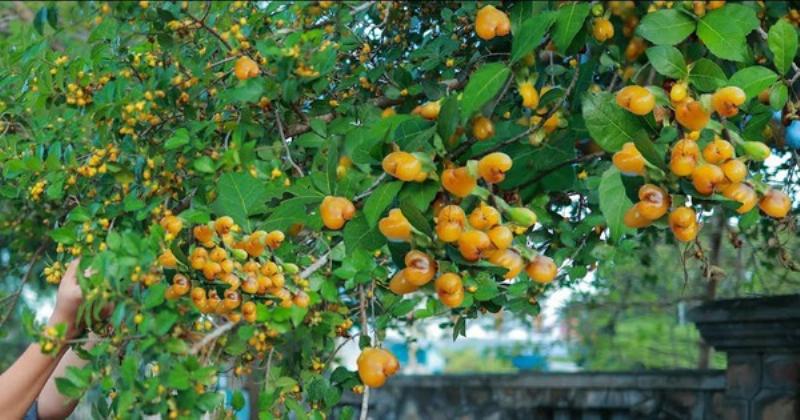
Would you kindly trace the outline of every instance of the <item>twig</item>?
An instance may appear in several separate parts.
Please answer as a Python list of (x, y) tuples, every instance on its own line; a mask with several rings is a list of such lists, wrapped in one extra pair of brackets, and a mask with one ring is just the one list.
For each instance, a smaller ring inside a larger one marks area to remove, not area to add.
[(12, 295), (13, 297), (8, 306), (8, 310), (0, 322), (0, 326), (3, 326), (10, 317), (26, 283), (27, 283), (32, 274), (34, 266), (39, 259), (46, 248), (49, 244), (49, 239), (46, 239), (34, 253), (27, 271), (21, 280), (18, 290)]
[(296, 164), (291, 155), (289, 144), (285, 134), (282, 121), (280, 117), (277, 106), (274, 113), (276, 118), (276, 122), (281, 140), (283, 144), (288, 161), (292, 166), (300, 177), (305, 176), (304, 172), (301, 167)]
[[(575, 87), (579, 76), (579, 67), (576, 67), (573, 77), (563, 95), (557, 104), (551, 108), (545, 116), (543, 116), (539, 122), (521, 133), (492, 147), (484, 152), (486, 154), (497, 151), (536, 131), (556, 112), (560, 109)], [(463, 150), (456, 149), (452, 154), (451, 159), (455, 159), (465, 152), (468, 149), (464, 148)]]
[(354, 15), (372, 6), (375, 2), (376, 1), (369, 1), (351, 9), (350, 14)]
[(188, 17), (192, 19), (196, 24), (199, 24), (202, 29), (204, 29), (218, 39), (225, 46), (227, 50), (231, 50), (232, 48), (228, 42), (223, 38), (220, 35), (215, 29), (210, 27), (206, 24), (204, 20), (198, 19), (189, 13), (186, 13)]
[(236, 323), (232, 322), (228, 322), (218, 327), (210, 333), (204, 336), (202, 340), (191, 347), (190, 354), (194, 355), (205, 346), (236, 326)]
[(264, 389), (267, 389), (269, 383), (269, 379), (271, 370), (271, 366), (273, 355), (275, 349), (273, 344), (269, 352), (266, 364), (265, 381), (264, 385)]
[(328, 262), (330, 255), (330, 250), (328, 252), (319, 257), (316, 261), (307, 267), (299, 273), (299, 277), (303, 279), (307, 279), (311, 275), (322, 267)]
[[(366, 295), (364, 291), (364, 285), (359, 285), (359, 307), (361, 330), (361, 334), (368, 336), (368, 327), (366, 307)], [(370, 387), (365, 385), (363, 395), (362, 393), (362, 398), (360, 414), (360, 420), (367, 420), (368, 416), (368, 411), (369, 391)]]
[(363, 192), (359, 194), (354, 197), (353, 201), (357, 202), (368, 196), (372, 194), (376, 188), (380, 185), (387, 176), (388, 175), (384, 172), (374, 181), (372, 185)]

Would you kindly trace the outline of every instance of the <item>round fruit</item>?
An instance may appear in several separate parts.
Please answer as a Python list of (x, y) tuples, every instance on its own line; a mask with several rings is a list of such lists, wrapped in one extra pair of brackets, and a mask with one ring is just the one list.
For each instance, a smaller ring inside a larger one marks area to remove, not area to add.
[(553, 260), (550, 257), (539, 255), (529, 262), (525, 269), (529, 277), (536, 282), (542, 284), (547, 284), (553, 281), (557, 274), (557, 267)]
[(715, 188), (725, 181), (725, 177), (723, 171), (718, 166), (711, 164), (703, 164), (697, 167), (696, 167), (692, 174), (692, 182), (697, 192), (703, 195), (709, 195), (713, 193)]
[(436, 232), (438, 239), (444, 242), (453, 242), (457, 241), (463, 232), (466, 220), (466, 216), (464, 212), (459, 206), (453, 205), (448, 205), (441, 209), (437, 217)]
[(707, 163), (718, 164), (725, 162), (733, 158), (735, 151), (733, 145), (727, 141), (719, 138), (716, 138), (703, 149), (703, 157)]
[(461, 234), (458, 240), (459, 251), (464, 258), (469, 261), (477, 261), (481, 257), (483, 253), (491, 248), (491, 242), (487, 234), (479, 230), (471, 230)]
[(441, 105), (440, 101), (430, 101), (415, 108), (411, 113), (419, 115), (428, 120), (436, 120), (440, 114)]
[(382, 167), (386, 173), (400, 180), (408, 182), (414, 181), (419, 182), (423, 181), (427, 178), (427, 174), (423, 172), (421, 161), (413, 154), (401, 151), (397, 151), (389, 154), (382, 160)]
[(536, 89), (533, 84), (529, 80), (519, 84), (518, 89), (519, 93), (522, 98), (524, 107), (530, 109), (536, 109), (538, 106), (540, 98), (538, 93)]
[(361, 381), (367, 386), (374, 388), (378, 388), (384, 385), (387, 379), (398, 371), (400, 366), (395, 356), (385, 349), (368, 347), (363, 349), (357, 360), (358, 371)]
[(638, 202), (628, 209), (624, 215), (623, 221), (625, 225), (631, 228), (642, 228), (650, 225), (653, 220), (646, 217), (642, 214), (641, 207), (642, 203)]
[(669, 225), (674, 235), (679, 241), (686, 242), (693, 241), (696, 237), (699, 229), (697, 224), (695, 211), (688, 207), (679, 207), (671, 212), (669, 218)]
[(743, 183), (734, 183), (736, 184), (731, 184), (723, 188), (721, 192), (727, 198), (741, 203), (741, 205), (736, 211), (741, 214), (747, 213), (754, 208), (758, 201), (757, 195), (754, 189), (748, 185)]
[(691, 100), (686, 101), (676, 105), (675, 113), (675, 117), (679, 124), (688, 129), (693, 131), (697, 131), (702, 129), (706, 126), (710, 119), (710, 113), (703, 107), (699, 101)]
[(441, 181), (443, 186), (447, 191), (456, 196), (462, 198), (468, 196), (477, 185), (477, 181), (474, 177), (470, 175), (468, 168), (464, 167), (455, 168), (447, 169), (442, 172)]
[(641, 86), (633, 85), (622, 88), (616, 95), (616, 101), (618, 105), (637, 115), (647, 115), (655, 108), (655, 97), (649, 90)]
[(494, 227), (489, 230), (488, 235), (491, 242), (494, 247), (499, 250), (504, 250), (510, 247), (513, 240), (513, 233), (509, 227), (501, 225), (499, 225)]
[(731, 159), (724, 163), (721, 167), (726, 178), (730, 183), (738, 183), (743, 182), (746, 177), (748, 172), (747, 167), (745, 163), (738, 159)]
[(352, 219), (355, 213), (355, 208), (352, 202), (343, 197), (330, 196), (326, 196), (323, 200), (320, 206), (320, 214), (324, 224), (328, 229), (337, 230), (341, 229), (348, 220)]
[(516, 277), (522, 270), (525, 264), (520, 254), (513, 250), (509, 249), (503, 250), (496, 250), (489, 252), (488, 259), (491, 263), (507, 269), (508, 270), (503, 277), (506, 279), (511, 279)]
[(612, 158), (613, 163), (623, 174), (630, 175), (643, 175), (645, 168), (645, 159), (638, 150), (633, 142), (628, 142), (623, 145), (622, 149), (614, 154)]
[(678, 176), (689, 176), (695, 170), (700, 153), (699, 148), (696, 142), (689, 139), (682, 139), (676, 143), (672, 150), (670, 162), (670, 168), (671, 172)]
[(258, 76), (260, 72), (258, 65), (255, 61), (250, 58), (246, 56), (241, 56), (236, 62), (234, 66), (234, 73), (238, 80), (246, 80)]
[(775, 218), (783, 218), (788, 214), (791, 208), (791, 201), (788, 195), (781, 191), (780, 190), (770, 189), (761, 199), (758, 204), (760, 209), (769, 216)]
[(428, 255), (423, 252), (416, 250), (410, 250), (405, 256), (404, 260), (406, 267), (403, 271), (405, 279), (411, 284), (418, 287), (428, 283), (435, 276), (437, 269), (437, 263)]
[(640, 200), (638, 204), (638, 210), (641, 214), (641, 215), (650, 220), (657, 220), (667, 213), (671, 202), (669, 194), (661, 188), (652, 184), (645, 184), (639, 189), (638, 196)]
[(614, 36), (614, 27), (608, 19), (604, 18), (598, 18), (593, 21), (592, 33), (593, 37), (600, 43), (604, 42)]
[(510, 31), (510, 21), (507, 15), (503, 12), (490, 5), (487, 5), (480, 9), (477, 14), (475, 22), (475, 30), (477, 35), (484, 40), (490, 40), (498, 36), (506, 36)]
[(670, 91), (670, 100), (674, 103), (679, 103), (685, 100), (688, 95), (688, 91), (686, 83), (675, 83)]
[(464, 296), (463, 282), (460, 276), (454, 273), (445, 273), (436, 279), (435, 284), (435, 288), (440, 301), (446, 306), (452, 308), (458, 307), (462, 304)]
[(389, 289), (396, 294), (401, 295), (407, 294), (416, 291), (419, 287), (409, 282), (405, 275), (405, 269), (399, 271), (391, 278), (389, 285)]
[(499, 211), (493, 207), (489, 206), (482, 202), (482, 203), (471, 212), (469, 216), (469, 222), (472, 227), (476, 229), (485, 231), (501, 223), (501, 216)]
[(491, 120), (484, 116), (479, 116), (473, 120), (472, 128), (473, 136), (479, 141), (483, 141), (488, 139), (494, 136), (495, 132), (494, 126)]
[(745, 92), (741, 88), (734, 86), (728, 86), (718, 90), (711, 96), (711, 104), (714, 109), (720, 116), (727, 117), (735, 116), (738, 112), (738, 107), (745, 102), (746, 98)]
[(381, 219), (378, 224), (380, 232), (390, 241), (403, 242), (410, 242), (412, 237), (411, 225), (400, 209), (391, 209), (388, 216)]
[(509, 156), (501, 152), (495, 152), (487, 155), (480, 159), (478, 163), (478, 173), (486, 183), (493, 184), (502, 182), (505, 178), (505, 173), (512, 167), (513, 161)]

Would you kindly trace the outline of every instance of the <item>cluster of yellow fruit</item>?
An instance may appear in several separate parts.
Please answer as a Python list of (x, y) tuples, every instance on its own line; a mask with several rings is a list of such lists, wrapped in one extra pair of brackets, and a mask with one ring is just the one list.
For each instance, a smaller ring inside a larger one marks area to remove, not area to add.
[[(77, 174), (84, 177), (91, 178), (98, 174), (105, 174), (108, 169), (107, 162), (117, 162), (119, 155), (119, 148), (110, 142), (105, 148), (95, 148), (84, 164), (80, 166), (76, 169)], [(77, 178), (73, 175), (71, 175), (66, 184), (73, 185), (77, 182)]]
[(40, 200), (45, 188), (47, 184), (47, 180), (39, 180), (30, 187), (28, 192), (31, 200), (35, 202)]
[(55, 327), (49, 326), (44, 326), (39, 337), (39, 345), (42, 353), (47, 354), (56, 353), (61, 348), (60, 345), (64, 338), (64, 334), (59, 332)]
[[(242, 318), (251, 323), (256, 321), (256, 308), (255, 299), (261, 299), (270, 306), (276, 300), (281, 307), (290, 307), (294, 305), (305, 308), (311, 303), (307, 292), (309, 283), (298, 276), (299, 268), (293, 264), (279, 264), (270, 252), (280, 246), (286, 237), (282, 231), (256, 231), (248, 235), (242, 233), (231, 217), (223, 216), (212, 222), (194, 226), (191, 233), (195, 242), (188, 247), (188, 267), (182, 264), (170, 249), (165, 249), (158, 259), (159, 267), (179, 271), (173, 276), (171, 285), (166, 291), (166, 297), (172, 300), (190, 294), (193, 303), (201, 312), (225, 315), (230, 321), (237, 322)], [(166, 233), (166, 238), (169, 242), (178, 235), (182, 228), (182, 221), (174, 215), (167, 215), (159, 221)], [(292, 288), (296, 289), (293, 293), (287, 286), (286, 275), (294, 275)], [(218, 288), (224, 288), (223, 296), (219, 296)], [(243, 302), (243, 295), (250, 298)]]
[(82, 87), (75, 83), (69, 83), (67, 86), (66, 103), (70, 105), (75, 105), (79, 107), (83, 107), (93, 102), (92, 93), (94, 88), (91, 86)]
[(59, 284), (65, 270), (64, 264), (59, 261), (55, 261), (54, 263), (49, 266), (45, 267), (43, 271), (44, 272), (46, 281), (51, 284)]
[[(735, 116), (746, 99), (746, 95), (740, 88), (733, 86), (720, 88), (709, 97), (698, 100), (691, 97), (686, 82), (678, 82), (671, 87), (669, 95), (675, 114), (676, 121), (687, 131), (686, 135), (672, 146), (669, 165), (670, 171), (675, 177), (689, 177), (696, 192), (702, 196), (709, 196), (716, 192), (740, 204), (736, 211), (743, 215), (758, 205), (765, 214), (775, 218), (784, 218), (792, 206), (788, 196), (781, 191), (767, 188), (758, 183), (747, 182), (747, 160), (762, 161), (770, 155), (770, 148), (761, 142), (736, 140), (736, 144), (745, 152), (745, 156), (737, 158), (734, 144), (717, 136), (706, 144), (701, 153), (698, 143), (701, 130), (707, 126), (711, 118), (711, 114), (702, 103), (706, 100), (718, 115), (725, 118)], [(624, 221), (629, 227), (642, 228), (665, 215), (671, 205), (669, 194), (658, 186), (646, 184), (639, 191), (640, 201), (627, 211)], [(639, 86), (628, 86), (617, 92), (616, 101), (619, 106), (637, 115), (647, 115), (656, 108), (654, 94), (646, 88)], [(644, 175), (648, 163), (632, 141), (623, 145), (622, 149), (614, 154), (612, 161), (621, 172), (628, 175)], [(695, 211), (686, 207), (679, 207), (670, 214), (669, 221), (676, 238), (684, 242), (694, 240), (698, 232)], [(763, 191), (763, 195), (760, 200), (756, 189)]]

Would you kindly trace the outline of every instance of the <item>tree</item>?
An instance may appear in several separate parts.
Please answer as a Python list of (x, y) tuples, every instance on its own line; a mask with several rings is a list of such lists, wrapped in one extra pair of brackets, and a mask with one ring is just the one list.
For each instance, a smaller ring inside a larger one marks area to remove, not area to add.
[[(737, 219), (740, 232), (795, 229), (789, 195), (770, 185), (794, 185), (796, 159), (784, 145), (781, 125), (770, 121), (777, 110), (787, 125), (795, 119), (797, 33), (786, 3), (728, 4), (721, 2), (496, 3), (452, 2), (140, 2), (42, 5), (27, 24), (14, 22), (2, 44), (2, 239), (15, 264), (2, 267), (22, 285), (38, 282), (41, 263), (47, 281), (57, 281), (66, 260), (77, 256), (93, 273), (80, 281), (85, 293), (83, 321), (107, 337), (86, 355), (90, 363), (59, 381), (61, 392), (74, 397), (95, 389), (88, 397), (101, 416), (159, 413), (188, 417), (219, 408), (222, 400), (214, 391), (216, 374), (232, 369), (237, 376), (259, 375), (259, 409), (265, 417), (307, 412), (316, 419), (331, 410), (344, 390), (380, 386), (398, 369), (395, 357), (379, 347), (384, 330), (439, 316), (458, 338), (470, 319), (501, 310), (524, 317), (539, 313), (537, 297), (553, 286), (568, 287), (602, 263), (601, 250), (635, 248), (654, 235), (682, 244), (682, 256), (703, 254), (696, 233), (713, 217)], [(357, 372), (329, 368), (342, 340), (358, 339), (363, 350)], [(63, 341), (63, 333), (33, 329), (44, 343), (81, 345), (80, 339)], [(769, 154), (786, 157), (776, 167), (762, 164)], [(782, 250), (783, 262), (797, 269), (788, 250)], [(19, 288), (3, 298), (16, 303)]]

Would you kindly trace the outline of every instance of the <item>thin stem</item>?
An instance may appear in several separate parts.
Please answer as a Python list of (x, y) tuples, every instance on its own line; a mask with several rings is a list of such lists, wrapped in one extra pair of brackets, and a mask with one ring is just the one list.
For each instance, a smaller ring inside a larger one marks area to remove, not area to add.
[(284, 147), (286, 156), (288, 161), (292, 166), (300, 177), (305, 176), (303, 169), (294, 161), (291, 155), (289, 144), (285, 134), (282, 121), (280, 117), (277, 106), (274, 113), (275, 114), (277, 127)]

